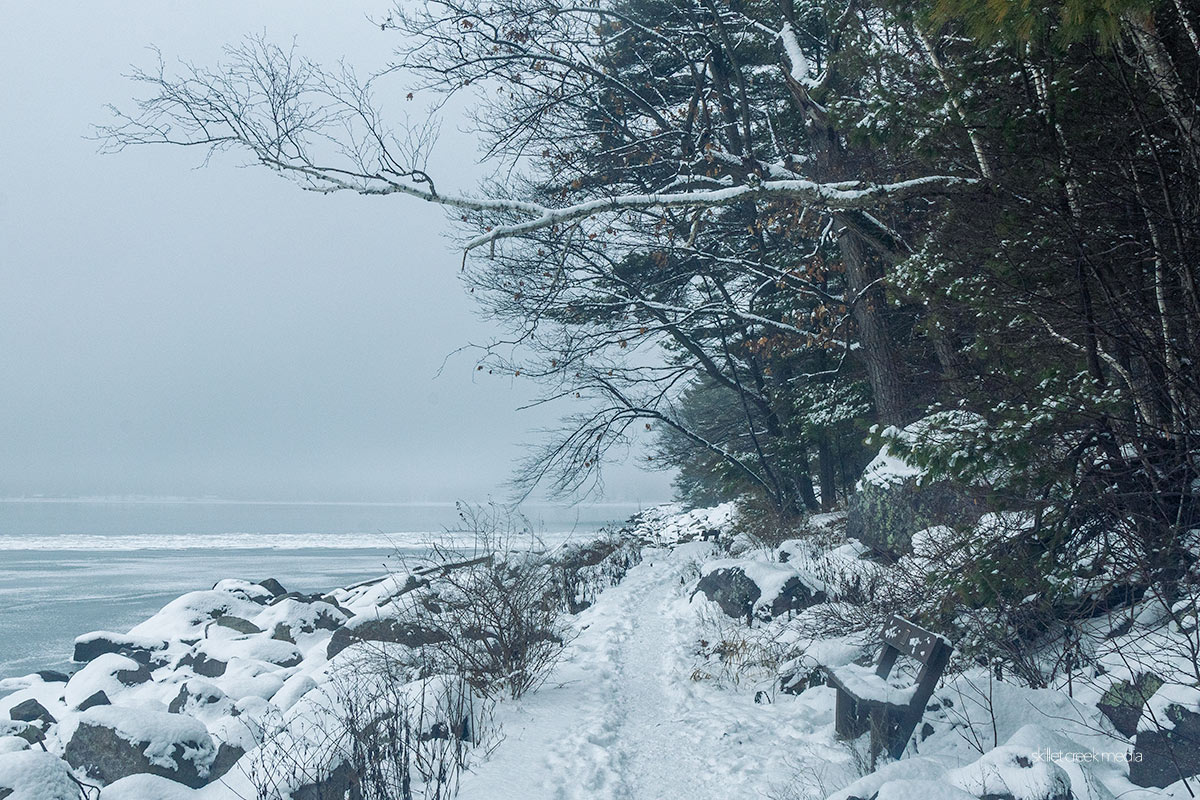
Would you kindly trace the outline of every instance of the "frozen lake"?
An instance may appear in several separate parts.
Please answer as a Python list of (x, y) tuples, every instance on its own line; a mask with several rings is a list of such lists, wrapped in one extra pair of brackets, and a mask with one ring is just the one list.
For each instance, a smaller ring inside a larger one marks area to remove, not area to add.
[[(323, 591), (401, 568), (403, 559), (421, 557), (431, 540), (462, 527), (454, 504), (237, 503), (204, 501), (0, 501), (0, 678), (69, 665), (73, 637), (95, 629), (125, 631), (183, 592), (208, 588), (221, 578), (278, 579), (288, 590)], [(638, 506), (613, 504), (574, 507), (530, 506), (524, 510), (532, 525), (549, 543), (588, 534), (639, 511)]]

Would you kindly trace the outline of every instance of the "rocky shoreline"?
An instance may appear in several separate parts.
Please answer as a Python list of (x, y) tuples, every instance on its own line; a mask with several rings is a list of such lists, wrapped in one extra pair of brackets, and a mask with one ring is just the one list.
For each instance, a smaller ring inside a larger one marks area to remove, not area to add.
[[(518, 573), (529, 563), (546, 578), (538, 587), (558, 592), (571, 612), (580, 610), (607, 584), (618, 579), (637, 559), (638, 547), (617, 535), (606, 535), (591, 543), (562, 546), (551, 553), (505, 552), (423, 565), (320, 594), (289, 592), (277, 579), (226, 579), (205, 590), (185, 593), (127, 632), (96, 631), (77, 636), (71, 660), (80, 666), (71, 674), (49, 670), (0, 681), (0, 798), (7, 800), (76, 800), (103, 786), (103, 798), (139, 798), (212, 797), (257, 796), (267, 782), (299, 799), (333, 792), (346, 777), (333, 750), (319, 754), (324, 761), (297, 775), (264, 774), (264, 744), (331, 703), (336, 677), (386, 653), (415, 682), (428, 685), (437, 659), (424, 651), (447, 639), (454, 591), (470, 584), (450, 577), (482, 570)], [(423, 734), (451, 727), (456, 721), (434, 713), (426, 716)]]
[[(809, 517), (802, 537), (769, 544), (746, 531), (732, 503), (706, 509), (654, 508), (600, 539), (540, 553), (504, 550), (480, 558), (450, 557), (320, 594), (290, 592), (276, 580), (222, 580), (208, 590), (186, 593), (125, 633), (96, 631), (76, 638), (73, 674), (44, 670), (0, 685), (0, 800), (229, 800), (252, 797), (316, 800), (358, 796), (355, 782), (385, 742), (407, 796), (452, 796), (460, 775), (472, 774), (469, 797), (498, 798), (492, 781), (518, 781), (520, 798), (540, 779), (523, 774), (543, 762), (569, 772), (595, 756), (610, 770), (610, 752), (701, 734), (712, 737), (705, 756), (716, 769), (736, 764), (741, 780), (782, 781), (794, 787), (771, 796), (865, 800), (924, 796), (962, 800), (1107, 800), (1189, 796), (1185, 776), (1200, 773), (1200, 688), (1183, 677), (1196, 614), (1143, 601), (1120, 611), (1121, 625), (1097, 616), (1102, 649), (1067, 682), (1035, 689), (958, 654), (931, 699), (901, 761), (873, 764), (833, 734), (834, 695), (815, 666), (871, 665), (878, 655), (878, 617), (888, 588), (920, 572), (929, 531), (911, 537), (910, 552), (891, 562), (848, 533), (845, 512)], [(626, 693), (686, 697), (670, 714), (698, 714), (704, 730), (661, 731), (664, 717), (610, 713)], [(536, 693), (561, 652), (569, 652), (565, 673), (586, 688), (597, 674), (612, 685), (567, 702), (563, 683)], [(499, 750), (495, 764), (483, 758), (499, 741), (502, 723), (516, 721), (540, 744)], [(820, 769), (805, 761), (787, 776), (778, 740), (804, 748)], [(881, 503), (902, 505), (907, 490), (897, 482)], [(721, 734), (748, 726), (761, 731), (752, 741)], [(589, 797), (586, 784), (559, 788), (565, 798)], [(630, 729), (642, 744), (613, 740), (615, 729)], [(561, 741), (547, 732), (550, 725), (565, 725), (573, 738)], [(529, 691), (541, 718), (513, 700)]]

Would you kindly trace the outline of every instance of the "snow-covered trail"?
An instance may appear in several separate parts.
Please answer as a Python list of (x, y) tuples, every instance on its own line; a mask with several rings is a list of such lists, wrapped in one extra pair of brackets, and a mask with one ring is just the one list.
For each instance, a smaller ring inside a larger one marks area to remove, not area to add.
[(693, 678), (701, 623), (682, 586), (690, 565), (707, 546), (687, 545), (672, 551), (648, 551), (644, 562), (579, 617), (579, 632), (546, 686), (519, 702), (503, 705), (499, 713), (506, 737), (489, 760), (464, 779), (461, 797), (467, 800), (585, 800), (727, 800), (731, 792), (746, 798), (781, 795), (784, 784), (811, 785), (811, 796), (820, 795), (823, 772), (834, 782), (842, 774), (848, 753), (832, 743), (830, 702), (820, 691), (770, 704), (755, 705), (752, 687), (727, 690)]

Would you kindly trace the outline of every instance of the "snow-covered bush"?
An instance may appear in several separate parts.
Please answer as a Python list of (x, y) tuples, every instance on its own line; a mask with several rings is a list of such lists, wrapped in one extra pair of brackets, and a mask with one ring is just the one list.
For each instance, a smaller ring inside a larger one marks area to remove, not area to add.
[(555, 578), (559, 585), (563, 607), (568, 612), (574, 614), (591, 605), (603, 590), (620, 582), (629, 570), (641, 561), (641, 543), (636, 539), (613, 533), (584, 544), (569, 544), (554, 554), (551, 563)]
[(279, 716), (267, 733), (265, 743), (248, 757), (243, 769), (256, 791), (256, 800), (279, 800), (296, 797), (330, 800), (353, 797), (363, 800), (445, 800), (457, 793), (458, 779), (477, 751), (482, 756), (498, 737), (490, 705), (457, 676), (433, 675), (410, 681), (405, 663), (385, 646), (356, 645), (333, 665), (328, 683), (290, 712)]
[[(468, 551), (461, 546), (461, 540), (433, 544), (427, 557), (429, 564), (416, 569), (426, 583), (415, 591), (402, 591), (387, 604), (387, 614), (421, 631), (424, 643), (420, 648), (421, 670), (461, 676), (477, 691), (488, 698), (504, 694), (516, 698), (541, 684), (559, 656), (568, 633), (564, 618), (577, 591), (586, 594), (582, 586), (565, 587), (561, 565), (533, 536), (526, 520), (496, 505), (479, 508), (463, 506), (459, 513), (474, 546)], [(473, 562), (463, 568), (443, 569), (436, 566), (464, 561)], [(614, 575), (623, 573), (623, 568), (614, 567)], [(476, 552), (488, 555), (471, 559)]]

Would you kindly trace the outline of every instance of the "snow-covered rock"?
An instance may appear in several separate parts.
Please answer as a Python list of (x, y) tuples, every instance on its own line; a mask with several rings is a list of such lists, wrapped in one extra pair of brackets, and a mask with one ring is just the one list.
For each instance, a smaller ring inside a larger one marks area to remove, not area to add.
[(65, 761), (92, 777), (109, 783), (140, 772), (158, 775), (197, 788), (207, 782), (211, 766), (216, 756), (216, 748), (204, 724), (192, 717), (128, 707), (105, 706), (87, 710), (75, 718), (64, 751)]
[(1129, 776), (1132, 783), (1139, 786), (1166, 787), (1183, 779), (1200, 774), (1200, 687), (1164, 683), (1149, 699), (1138, 723)]
[(72, 778), (69, 768), (61, 759), (48, 753), (30, 750), (16, 752), (0, 752), (0, 797), (4, 800), (80, 800), (79, 787)]
[(137, 637), (160, 637), (164, 639), (182, 640), (203, 638), (207, 630), (221, 616), (234, 616), (249, 619), (257, 615), (261, 609), (260, 605), (235, 593), (217, 590), (189, 592), (173, 600), (153, 616), (131, 629), (130, 635)]
[(368, 613), (354, 618), (344, 626), (335, 631), (327, 646), (326, 657), (331, 659), (356, 642), (378, 642), (398, 644), (413, 648), (436, 644), (446, 640), (446, 633), (416, 623), (389, 615), (372, 614)]
[(147, 666), (129, 657), (110, 652), (98, 656), (72, 677), (65, 687), (63, 697), (69, 706), (77, 708), (101, 691), (110, 699), (128, 687), (149, 681), (151, 677), (151, 673)]
[(76, 637), (74, 644), (73, 660), (77, 662), (89, 662), (104, 654), (114, 653), (135, 659), (141, 663), (149, 663), (152, 654), (167, 647), (167, 641), (151, 636), (143, 636), (105, 631), (96, 631)]
[[(847, 535), (862, 542), (879, 554), (894, 558), (911, 552), (913, 536), (924, 529), (940, 526), (962, 527), (972, 524), (984, 511), (983, 504), (963, 487), (954, 486), (945, 481), (926, 481), (926, 472), (922, 467), (897, 455), (885, 444), (865, 469), (848, 506)], [(909, 425), (899, 432), (893, 429), (889, 433), (913, 445), (939, 436), (937, 425), (933, 424), (937, 414)], [(980, 420), (963, 420), (964, 424), (978, 424)]]

